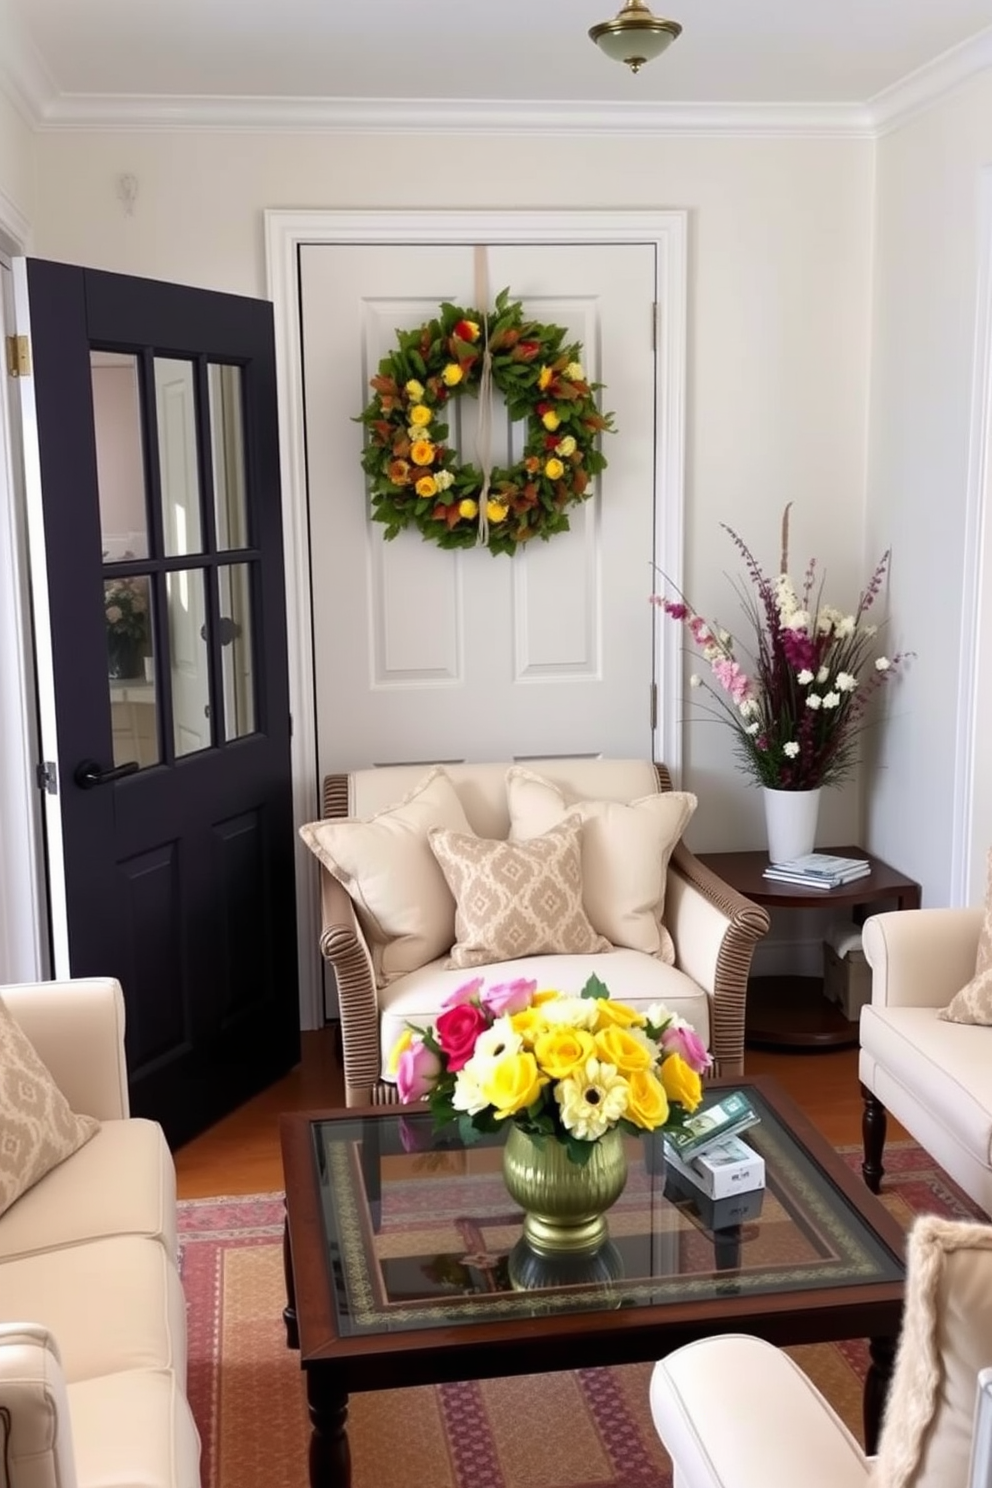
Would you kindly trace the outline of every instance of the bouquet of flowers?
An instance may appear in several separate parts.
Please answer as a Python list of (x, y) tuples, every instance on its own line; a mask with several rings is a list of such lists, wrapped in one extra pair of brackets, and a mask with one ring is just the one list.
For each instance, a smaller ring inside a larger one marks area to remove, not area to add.
[(870, 697), (911, 653), (893, 656), (874, 654), (879, 627), (865, 619), (880, 591), (891, 554), (885, 551), (851, 614), (826, 604), (814, 559), (809, 560), (801, 586), (796, 586), (788, 572), (788, 506), (783, 517), (781, 568), (775, 579), (767, 577), (737, 532), (722, 523), (742, 557), (754, 591), (735, 585), (754, 637), (749, 647), (741, 647), (729, 630), (700, 616), (680, 593), (675, 600), (656, 593), (650, 597), (671, 619), (684, 624), (709, 667), (710, 682), (694, 674), (689, 685), (707, 690), (734, 731), (739, 764), (759, 785), (779, 790), (807, 790), (838, 783), (855, 764), (857, 737), (865, 724)]
[(114, 637), (124, 637), (133, 641), (144, 642), (147, 633), (148, 603), (145, 582), (130, 578), (122, 578), (105, 583), (105, 617), (108, 633)]
[(701, 1102), (701, 1076), (712, 1062), (700, 1038), (686, 1022), (656, 1003), (645, 1014), (612, 999), (605, 984), (593, 975), (577, 997), (538, 988), (536, 981), (521, 979), (486, 987), (480, 976), (451, 993), (432, 1028), (407, 1028), (393, 1048), (390, 1065), (402, 1103), (426, 1099), (439, 1127), (456, 1121), (462, 1141), (470, 1143), (510, 1119), (533, 1137), (558, 1139), (574, 1163), (584, 1167), (598, 1138), (617, 1125), (630, 1134), (680, 1126)]

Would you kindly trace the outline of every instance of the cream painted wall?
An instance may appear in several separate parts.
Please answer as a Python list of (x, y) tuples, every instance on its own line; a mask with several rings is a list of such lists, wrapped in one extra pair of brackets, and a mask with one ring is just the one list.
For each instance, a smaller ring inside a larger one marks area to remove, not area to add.
[[(735, 602), (725, 573), (740, 571), (722, 521), (736, 525), (762, 561), (775, 568), (782, 506), (793, 499), (796, 565), (814, 553), (827, 569), (832, 602), (849, 604), (862, 584), (873, 147), (869, 141), (698, 139), (438, 139), (377, 136), (53, 133), (38, 136), (37, 250), (42, 256), (251, 294), (265, 293), (262, 213), (265, 208), (423, 208), (426, 188), (437, 208), (687, 208), (691, 212), (685, 588), (697, 607), (736, 622)], [(733, 766), (729, 730), (698, 718), (687, 725), (685, 783), (702, 797), (690, 840), (698, 850), (764, 845), (760, 798)], [(833, 844), (859, 836), (859, 795), (854, 786), (827, 794), (821, 841)], [(116, 197), (116, 179), (123, 171), (136, 175), (139, 194), (129, 217)], [(647, 554), (643, 575), (630, 578), (651, 590)], [(895, 529), (884, 540), (903, 541)]]
[(4, 208), (3, 197), (27, 223), (33, 218), (35, 167), (34, 156), (35, 136), (4, 94), (0, 90), (0, 223), (7, 214)]
[[(877, 544), (898, 533), (892, 577), (893, 644), (919, 653), (877, 742), (878, 765), (868, 800), (870, 846), (924, 882), (925, 903), (940, 904), (951, 900), (951, 826), (963, 575), (978, 264), (978, 189), (980, 168), (992, 163), (992, 74), (985, 73), (952, 98), (879, 143), (877, 164), (874, 356), (870, 402), (871, 429), (866, 537)], [(984, 852), (992, 842), (992, 789), (985, 732), (978, 731), (976, 749), (978, 778), (970, 900), (982, 898)], [(989, 636), (984, 647), (985, 695), (992, 684)]]

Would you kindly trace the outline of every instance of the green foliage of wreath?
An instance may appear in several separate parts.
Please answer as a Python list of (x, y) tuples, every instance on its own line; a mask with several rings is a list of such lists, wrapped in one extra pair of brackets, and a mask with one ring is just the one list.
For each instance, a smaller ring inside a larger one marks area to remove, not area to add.
[(490, 313), (442, 303), (439, 316), (411, 332), (399, 331), (397, 348), (380, 362), (377, 375), (370, 380), (375, 395), (358, 418), (368, 430), (361, 464), (369, 477), (373, 520), (384, 523), (387, 541), (412, 526), (443, 548), (473, 547), (477, 544), (483, 475), (473, 464), (461, 462), (447, 442), (446, 404), (464, 393), (477, 398), (488, 332), (492, 383), (503, 394), (510, 419), (527, 421), (524, 454), (514, 467), (492, 469), (487, 504), (489, 551), (512, 554), (521, 543), (569, 530), (567, 509), (592, 495), (592, 479), (608, 465), (597, 444), (600, 433), (613, 430), (613, 415), (600, 413), (594, 394), (604, 385), (586, 380), (580, 343), (565, 344), (566, 330), (524, 318), (520, 302), (511, 302), (503, 289)]

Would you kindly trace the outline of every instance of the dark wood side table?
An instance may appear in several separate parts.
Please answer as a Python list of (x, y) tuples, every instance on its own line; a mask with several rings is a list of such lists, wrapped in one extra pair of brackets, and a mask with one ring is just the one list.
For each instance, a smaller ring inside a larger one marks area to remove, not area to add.
[[(862, 922), (869, 906), (902, 910), (921, 907), (920, 885), (856, 845), (823, 849), (841, 856), (867, 858), (871, 865), (871, 875), (830, 891), (772, 882), (761, 875), (770, 862), (766, 851), (697, 854), (699, 860), (746, 897), (770, 910), (785, 909), (853, 910), (855, 922)], [(748, 984), (745, 1044), (754, 1047), (805, 1050), (830, 1049), (858, 1044), (858, 1023), (847, 1020), (842, 1010), (823, 995), (822, 978), (794, 976), (753, 976)]]

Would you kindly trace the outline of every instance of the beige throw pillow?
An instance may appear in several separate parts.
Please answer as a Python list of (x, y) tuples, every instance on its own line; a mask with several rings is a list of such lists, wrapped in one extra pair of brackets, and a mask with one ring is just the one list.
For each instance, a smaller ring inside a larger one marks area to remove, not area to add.
[(657, 793), (626, 803), (604, 800), (569, 802), (559, 786), (524, 767), (514, 766), (507, 772), (507, 795), (511, 823), (510, 840), (525, 841), (543, 833), (569, 815), (577, 815), (583, 823), (581, 846), (584, 908), (593, 927), (613, 944), (642, 951), (670, 964), (675, 962), (674, 944), (663, 922), (667, 870), (671, 855), (696, 807), (697, 796), (684, 792)]
[(992, 1337), (992, 1226), (925, 1216), (916, 1221), (907, 1240), (907, 1278), (903, 1322), (872, 1481), (873, 1488), (942, 1488), (967, 1482), (978, 1371), (990, 1363), (989, 1342)]
[(987, 885), (983, 919), (977, 951), (975, 976), (954, 997), (949, 1005), (938, 1013), (939, 1019), (965, 1024), (992, 1026), (992, 849), (987, 858)]
[(94, 1117), (75, 1115), (27, 1037), (0, 998), (0, 1215), (46, 1174), (90, 1140), (101, 1126)]
[(303, 841), (349, 893), (371, 950), (376, 979), (380, 987), (426, 964), (449, 950), (454, 938), (456, 903), (428, 842), (428, 832), (438, 827), (471, 835), (471, 829), (454, 786), (442, 768), (434, 766), (400, 803), (381, 811), (368, 820), (334, 819), (306, 824), (299, 829)]
[(597, 953), (611, 949), (609, 942), (596, 933), (583, 910), (579, 820), (571, 819), (524, 845), (440, 830), (432, 830), (428, 840), (456, 900), (455, 939), (448, 965), (459, 969), (532, 955)]

